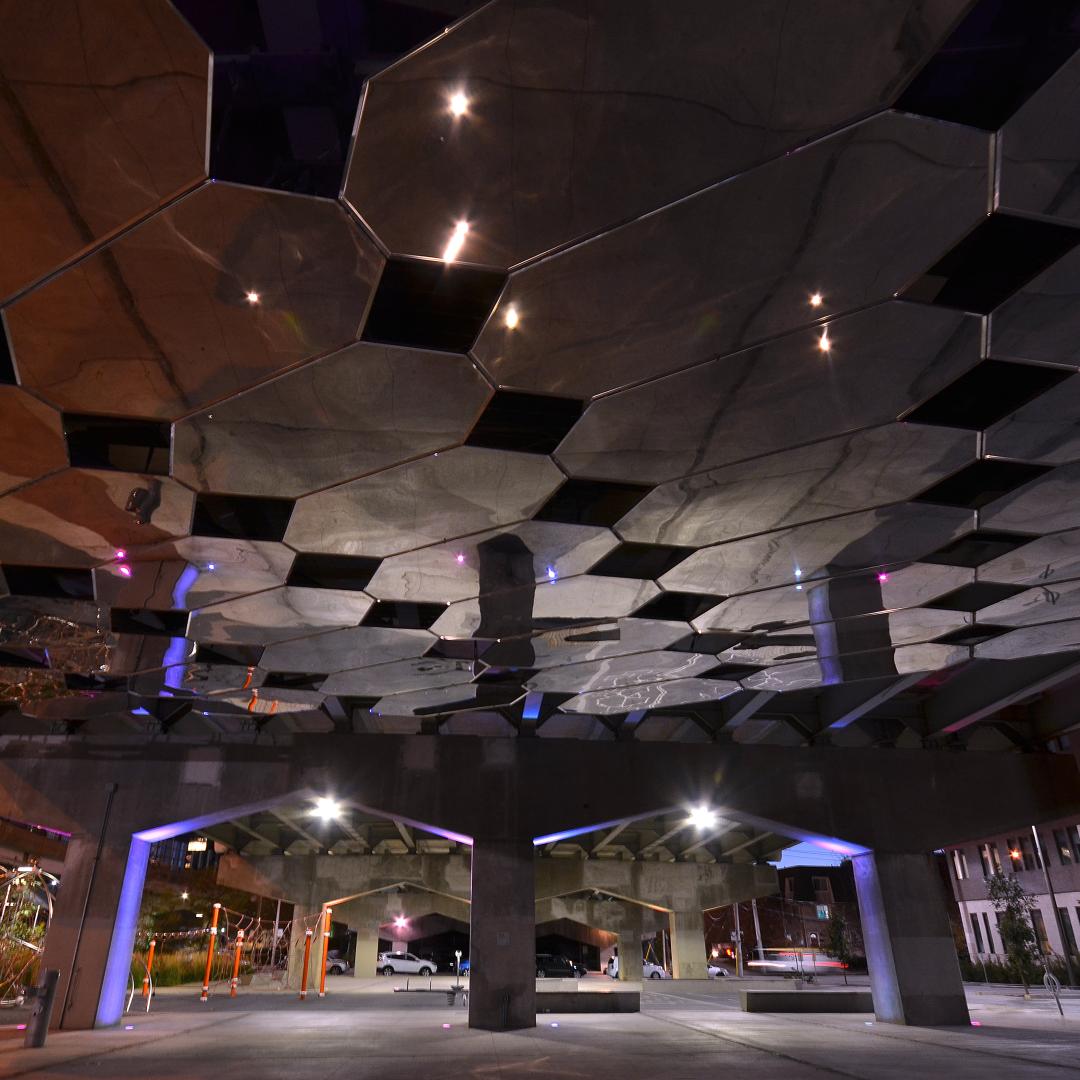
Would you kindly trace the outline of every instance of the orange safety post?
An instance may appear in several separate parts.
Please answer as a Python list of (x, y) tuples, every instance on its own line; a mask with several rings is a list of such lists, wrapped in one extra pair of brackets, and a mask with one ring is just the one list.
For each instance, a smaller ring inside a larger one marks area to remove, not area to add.
[(232, 976), (230, 987), (230, 997), (236, 998), (239, 978), (239, 971), (244, 938), (244, 929), (239, 929), (237, 936)]
[(204, 976), (204, 980), (200, 1000), (206, 1002), (208, 998), (212, 964), (215, 949), (217, 930), (221, 904), (216, 902), (213, 906), (213, 910)]
[(310, 955), (313, 932), (310, 928), (305, 931), (305, 941), (300, 994), (300, 1000), (306, 999)]
[(329, 945), (332, 908), (324, 907), (322, 911), (323, 919), (323, 950), (322, 957), (323, 963), (320, 975), (319, 998), (325, 997), (327, 959)]
[(153, 938), (150, 943), (146, 965), (146, 972), (143, 979), (142, 986), (142, 997), (148, 997), (150, 992), (150, 978), (156, 947), (156, 938)]

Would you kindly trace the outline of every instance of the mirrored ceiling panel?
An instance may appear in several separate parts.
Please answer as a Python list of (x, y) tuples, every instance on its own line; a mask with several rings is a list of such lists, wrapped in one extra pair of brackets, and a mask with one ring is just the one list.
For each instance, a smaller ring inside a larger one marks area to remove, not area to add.
[[(59, 413), (17, 387), (0, 385), (0, 493), (65, 467), (68, 463), (66, 446)], [(0, 336), (4, 330), (0, 324)]]
[(190, 530), (195, 496), (186, 488), (169, 478), (114, 472), (67, 469), (0, 497), (0, 562), (84, 566), (115, 559), (118, 551), (186, 535)]
[(1080, 528), (1040, 537), (981, 566), (978, 572), (980, 580), (1025, 585), (1045, 585), (1080, 577)]
[(435, 657), (424, 657), (374, 665), (360, 669), (338, 672), (329, 676), (320, 688), (325, 694), (374, 697), (403, 693), (408, 691), (433, 689), (468, 684), (474, 679), (473, 664), (469, 661), (446, 659)]
[(1080, 527), (1080, 461), (1059, 467), (991, 503), (980, 512), (980, 524), (988, 528), (1028, 532), (1036, 522), (1039, 531), (1047, 533)]
[(685, 678), (597, 691), (578, 695), (563, 703), (559, 708), (564, 712), (603, 715), (623, 714), (648, 709), (656, 709), (698, 703), (716, 702), (741, 690), (738, 683), (716, 679)]
[(929, 398), (979, 362), (981, 351), (980, 319), (937, 307), (890, 302), (829, 321), (830, 352), (821, 352), (821, 328), (803, 329), (772, 341), (594, 401), (557, 450), (555, 457), (570, 474), (617, 480), (658, 482), (890, 421)]
[(1080, 375), (1073, 375), (1009, 415), (986, 433), (986, 452), (992, 455), (1019, 460), (1055, 465), (1077, 461), (1080, 457)]
[(8, 307), (5, 314), (21, 382), (66, 411), (172, 419), (234, 393), (323, 351), (340, 348), (355, 339), (383, 259), (342, 208), (331, 202), (213, 183), (198, 189)]
[(360, 555), (389, 555), (514, 523), (531, 516), (562, 483), (564, 476), (547, 456), (463, 447), (436, 454), (297, 500), (285, 541), (298, 550)]
[(526, 685), (529, 690), (579, 693), (660, 681), (701, 676), (717, 666), (715, 657), (711, 655), (683, 652), (661, 652), (639, 653), (587, 663), (551, 668), (529, 679)]
[(196, 640), (214, 643), (261, 644), (289, 640), (331, 628), (354, 626), (359, 623), (374, 602), (361, 592), (303, 588), (287, 586), (203, 608), (193, 613), (189, 626), (189, 636)]
[(905, 500), (976, 459), (976, 433), (913, 424), (891, 424), (692, 476), (657, 487), (616, 524), (616, 531), (628, 540), (700, 546)]
[(842, 575), (856, 570), (913, 561), (925, 556), (974, 527), (974, 512), (957, 508), (931, 505), (899, 504), (701, 549), (665, 575), (661, 582), (664, 588), (727, 595), (788, 584), (795, 591), (812, 579)]
[(365, 626), (354, 626), (345, 629), (317, 634), (269, 646), (262, 655), (260, 666), (269, 671), (335, 673), (405, 659), (421, 657), (436, 641), (429, 631)]
[(177, 424), (173, 449), (174, 475), (199, 490), (294, 497), (349, 480), (463, 442), (492, 391), (468, 358), (359, 343), (298, 369)]
[(527, 584), (545, 584), (586, 572), (619, 544), (612, 530), (601, 527), (535, 520), (386, 558), (367, 585), (367, 592), (380, 599), (410, 600), (448, 603)]
[(669, 373), (844, 312), (889, 298), (920, 274), (985, 215), (988, 136), (970, 129), (950, 129), (930, 121), (886, 112), (752, 171), (512, 275), (501, 303), (515, 306), (520, 324), (511, 335), (498, 320), (491, 320), (474, 348), (475, 356), (500, 385), (583, 398)]
[[(890, 103), (902, 84), (930, 57), (964, 7), (964, 0), (939, 0), (934, 4), (810, 8), (767, 0), (757, 5), (752, 19), (737, 0), (695, 0), (674, 5), (662, 0), (637, 0), (631, 5), (581, 5), (529, 1), (488, 5), (446, 36), (369, 81), (344, 195), (393, 252), (439, 257), (453, 222), (467, 212), (471, 225), (465, 258), (504, 267), (652, 208), (787, 151)], [(641, 62), (641, 42), (662, 40), (665, 46)], [(394, 185), (380, 182), (384, 174), (399, 178)]]
[(167, 0), (122, 0), (110, 3), (81, 3), (71, 0), (41, 4), (0, 1), (0, 63), (6, 91), (0, 99), (0, 236), (0, 299), (9, 296), (80, 253), (83, 249), (205, 177), (209, 52)]

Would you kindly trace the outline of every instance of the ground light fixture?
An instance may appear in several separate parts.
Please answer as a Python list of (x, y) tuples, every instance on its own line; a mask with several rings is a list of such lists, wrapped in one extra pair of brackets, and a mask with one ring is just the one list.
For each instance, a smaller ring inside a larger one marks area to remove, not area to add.
[(329, 796), (323, 796), (318, 798), (311, 813), (325, 821), (330, 821), (338, 819), (342, 813), (342, 806), (337, 800)]
[(717, 815), (715, 811), (706, 806), (702, 805), (693, 808), (689, 811), (688, 824), (700, 829), (712, 826), (716, 823)]

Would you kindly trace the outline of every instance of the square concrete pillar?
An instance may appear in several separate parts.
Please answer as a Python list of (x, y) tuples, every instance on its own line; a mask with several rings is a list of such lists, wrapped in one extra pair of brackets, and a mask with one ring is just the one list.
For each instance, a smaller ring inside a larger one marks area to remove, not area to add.
[(469, 1027), (492, 1031), (514, 1030), (535, 1027), (536, 1019), (535, 879), (534, 868), (535, 853), (531, 839), (483, 840), (476, 838), (472, 853), (472, 897), (470, 946)]
[(922, 854), (874, 852), (854, 857), (853, 864), (864, 941), (876, 1016), (879, 1021), (922, 1026), (968, 1025), (970, 1021), (954, 941), (947, 912), (943, 884), (930, 856)]
[(287, 986), (298, 991), (302, 988), (301, 983), (306, 932), (310, 927), (313, 931), (308, 973), (307, 986), (308, 990), (317, 989), (319, 984), (319, 976), (323, 953), (322, 925), (317, 921), (322, 907), (295, 904), (290, 931), (290, 942), (287, 973)]
[(621, 931), (617, 934), (619, 962), (618, 981), (639, 982), (643, 979), (643, 966), (641, 940), (641, 930), (633, 930)]
[(670, 913), (670, 931), (672, 974), (675, 979), (708, 979), (703, 911), (692, 909), (690, 910), (677, 910)]

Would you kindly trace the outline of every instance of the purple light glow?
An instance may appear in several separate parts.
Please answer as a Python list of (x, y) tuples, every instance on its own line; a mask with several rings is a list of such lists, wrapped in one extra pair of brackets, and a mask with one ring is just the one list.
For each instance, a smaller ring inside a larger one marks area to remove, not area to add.
[(460, 565), (465, 563), (465, 555), (462, 553), (458, 553), (455, 557), (457, 563)]
[(126, 564), (122, 564), (118, 567), (118, 571), (121, 576), (125, 578), (131, 578), (133, 573), (131, 566)]
[(127, 553), (125, 549), (120, 548), (115, 550), (115, 559), (118, 561), (122, 561), (127, 557)]
[(877, 575), (877, 579), (879, 583), (884, 583), (888, 581), (889, 577), (887, 573), (883, 572)]

